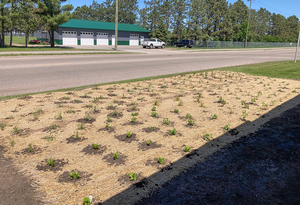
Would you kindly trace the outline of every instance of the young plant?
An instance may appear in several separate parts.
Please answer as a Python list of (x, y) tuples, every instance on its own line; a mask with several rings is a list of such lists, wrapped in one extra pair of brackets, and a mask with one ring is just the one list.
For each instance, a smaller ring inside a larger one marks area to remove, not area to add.
[(151, 115), (153, 117), (158, 117), (158, 114), (156, 112), (152, 112)]
[(91, 121), (93, 118), (89, 113), (86, 117), (86, 120)]
[(98, 103), (99, 101), (99, 100), (96, 96), (93, 101), (94, 103)]
[(93, 112), (95, 113), (99, 112), (99, 108), (98, 110), (97, 106), (94, 106)]
[(50, 129), (51, 128), (53, 130), (57, 129), (56, 125), (51, 125)]
[(176, 107), (174, 110), (175, 113), (178, 113), (179, 111)]
[(13, 147), (15, 143), (16, 142), (12, 139), (10, 142), (10, 146)]
[(156, 107), (154, 105), (152, 109), (150, 110), (155, 111), (156, 111)]
[(61, 110), (58, 114), (57, 119), (61, 120), (62, 119), (62, 115)]
[(164, 162), (164, 158), (160, 157), (158, 159), (158, 163), (163, 164)]
[(176, 97), (176, 101), (179, 101), (179, 97)]
[(115, 110), (112, 114), (112, 116), (116, 116), (116, 118), (119, 114), (119, 113), (116, 108)]
[(230, 126), (232, 125), (228, 124), (224, 126), (224, 129), (226, 132), (230, 130)]
[(74, 111), (71, 109), (69, 109), (65, 112), (69, 113), (73, 113)]
[(89, 104), (85, 106), (88, 108), (92, 108), (92, 106), (93, 105)]
[(193, 126), (195, 122), (196, 121), (194, 121), (190, 119), (188, 121), (188, 125)]
[(90, 205), (91, 203), (90, 198), (89, 197), (85, 197), (83, 200), (84, 205)]
[(175, 135), (176, 133), (176, 129), (172, 129), (174, 130), (171, 130), (169, 134), (171, 135)]
[(212, 115), (211, 119), (212, 118), (213, 119), (217, 119), (218, 117), (216, 114)]
[(128, 180), (132, 181), (136, 181), (137, 179), (137, 174), (134, 172), (130, 173), (129, 172), (129, 177), (130, 179)]
[(16, 134), (14, 135), (19, 134), (20, 131), (18, 127), (16, 125), (13, 129), (13, 134)]
[(149, 140), (147, 140), (147, 145), (150, 146), (151, 145), (151, 141)]
[(81, 177), (78, 172), (71, 172), (70, 175), (70, 179), (77, 179)]
[(99, 148), (98, 144), (93, 144), (93, 149), (99, 149)]
[(78, 140), (79, 139), (79, 135), (78, 130), (75, 135), (75, 139)]
[(137, 111), (136, 113), (133, 113), (130, 115), (134, 116), (138, 116), (138, 115)]
[(262, 104), (263, 109), (266, 110), (268, 109), (268, 105), (267, 103), (266, 105), (264, 101)]
[(245, 120), (248, 115), (244, 109), (242, 112), (242, 120), (244, 120), (245, 122)]
[(156, 129), (155, 128), (153, 125), (151, 128), (150, 126), (151, 130), (152, 130)]
[(78, 126), (78, 130), (83, 130), (85, 127), (84, 123), (79, 123)]
[(47, 136), (42, 139), (46, 139), (48, 142), (53, 141), (55, 140), (55, 136), (54, 138), (51, 134), (50, 136)]
[(0, 123), (0, 129), (3, 130), (5, 130), (3, 129), (7, 126), (6, 125), (5, 123)]
[(133, 133), (134, 132), (127, 132), (126, 134), (127, 138), (130, 138)]
[(185, 152), (189, 152), (191, 147), (185, 146), (184, 149)]
[(118, 152), (116, 152), (113, 156), (114, 161), (115, 160), (118, 159)]
[(28, 145), (28, 150), (29, 152), (33, 152), (33, 147), (31, 143)]
[(54, 163), (55, 161), (50, 158), (48, 161), (48, 165), (54, 167)]
[(212, 134), (208, 134), (207, 132), (204, 136), (204, 140), (206, 141), (210, 141), (212, 138)]
[(110, 128), (108, 122), (105, 126), (106, 129), (108, 130)]
[(135, 123), (137, 120), (136, 116), (135, 118), (134, 116), (132, 119), (131, 117), (131, 122)]
[(178, 106), (182, 106), (182, 102), (181, 99), (178, 105)]
[(242, 100), (244, 101), (241, 101), (241, 105), (242, 105), (247, 109), (249, 109), (249, 105), (245, 102), (247, 101)]
[(108, 122), (112, 122), (112, 118), (109, 116), (107, 116), (107, 120)]
[(186, 115), (186, 119), (191, 119), (192, 118), (191, 114), (187, 113)]
[(157, 107), (158, 103), (156, 100), (154, 104), (155, 105), (156, 105)]
[(163, 121), (164, 124), (169, 125), (170, 123), (169, 124), (169, 119), (168, 118), (164, 118)]

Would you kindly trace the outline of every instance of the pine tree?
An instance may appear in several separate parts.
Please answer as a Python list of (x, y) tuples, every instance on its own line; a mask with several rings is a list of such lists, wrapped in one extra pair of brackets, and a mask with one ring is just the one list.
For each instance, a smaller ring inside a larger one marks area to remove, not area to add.
[(161, 18), (159, 9), (160, 7), (160, 1), (158, 0), (150, 0), (148, 1), (144, 1), (146, 10), (147, 12), (148, 26), (148, 30), (153, 31), (155, 31), (154, 30), (158, 24)]
[(180, 40), (182, 36), (182, 32), (184, 28), (185, 24), (184, 19), (185, 21), (186, 15), (186, 9), (187, 5), (185, 1), (183, 0), (174, 0), (174, 9), (173, 18), (174, 20), (173, 25), (174, 30), (173, 33), (174, 33), (178, 40)]
[(165, 43), (169, 43), (170, 41), (170, 34), (166, 27), (165, 23), (161, 20), (155, 30), (151, 33), (151, 37), (160, 39), (161, 40), (165, 42)]

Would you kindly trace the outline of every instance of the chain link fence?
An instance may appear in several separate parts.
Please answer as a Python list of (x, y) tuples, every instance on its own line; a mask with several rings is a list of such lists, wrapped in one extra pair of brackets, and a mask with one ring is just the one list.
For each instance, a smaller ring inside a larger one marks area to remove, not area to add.
[[(14, 32), (13, 31), (12, 36), (16, 36), (25, 37), (25, 33), (19, 32)], [(33, 33), (28, 36), (30, 37), (36, 37), (36, 33)], [(9, 32), (5, 32), (5, 36), (9, 36), (12, 34)]]
[[(228, 48), (244, 48), (245, 46), (245, 42), (241, 42), (225, 41), (197, 41), (195, 42), (194, 43), (194, 47), (197, 48), (211, 49)], [(262, 48), (281, 47), (296, 47), (297, 45), (297, 43), (288, 43), (270, 42), (247, 42), (247, 48)]]

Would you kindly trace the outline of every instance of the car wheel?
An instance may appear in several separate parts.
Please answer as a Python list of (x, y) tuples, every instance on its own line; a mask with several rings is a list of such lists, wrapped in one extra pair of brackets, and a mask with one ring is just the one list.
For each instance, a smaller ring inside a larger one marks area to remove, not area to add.
[(177, 46), (175, 43), (174, 47), (176, 48)]
[(165, 45), (162, 45), (161, 48), (164, 49), (165, 47)]
[(150, 49), (154, 48), (153, 47), (152, 43), (150, 46)]
[(146, 46), (143, 46), (143, 48), (146, 48)]
[(187, 48), (187, 45), (184, 45), (184, 48)]

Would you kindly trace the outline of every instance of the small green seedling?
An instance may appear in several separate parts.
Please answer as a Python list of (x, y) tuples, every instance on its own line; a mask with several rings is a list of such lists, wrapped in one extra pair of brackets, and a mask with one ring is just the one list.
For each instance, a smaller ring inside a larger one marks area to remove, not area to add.
[(53, 130), (57, 129), (56, 125), (51, 125), (50, 129), (51, 128)]
[(133, 113), (130, 115), (134, 116), (138, 116), (138, 115), (137, 111), (136, 113)]
[(154, 130), (156, 128), (153, 126), (152, 125), (151, 130)]
[(192, 118), (191, 114), (187, 113), (186, 115), (186, 119), (191, 119)]
[(208, 134), (207, 132), (204, 136), (204, 140), (206, 141), (210, 141), (212, 138), (212, 134)]
[(151, 115), (153, 117), (158, 117), (158, 114), (156, 112), (152, 112)]
[(78, 140), (79, 138), (78, 130), (75, 135), (75, 139)]
[(137, 120), (136, 116), (135, 118), (134, 116), (132, 119), (131, 117), (131, 122), (135, 123)]
[(93, 105), (89, 104), (85, 106), (88, 108), (92, 108)]
[(184, 149), (185, 152), (189, 152), (191, 147), (185, 146)]
[(105, 126), (106, 129), (108, 130), (110, 128), (108, 122)]
[(217, 119), (218, 117), (216, 114), (212, 115), (211, 119), (212, 118), (213, 119)]
[(137, 174), (134, 172), (130, 173), (129, 172), (129, 177), (130, 179), (128, 180), (132, 181), (136, 181), (137, 179)]
[(107, 120), (108, 122), (112, 122), (112, 118), (109, 116), (107, 116)]
[(147, 140), (147, 145), (150, 146), (151, 142), (150, 140)]
[(127, 132), (126, 134), (127, 138), (130, 138), (132, 136), (133, 132)]
[(114, 161), (115, 160), (118, 159), (118, 152), (116, 152), (113, 156)]
[(13, 129), (13, 134), (16, 134), (14, 135), (19, 134), (20, 131), (18, 127), (16, 125)]
[(69, 109), (65, 112), (69, 113), (73, 113), (74, 111), (71, 109)]
[(62, 119), (62, 115), (61, 110), (58, 114), (57, 119), (61, 120)]
[(31, 143), (30, 143), (28, 147), (28, 151), (31, 152), (33, 152), (33, 147)]
[(158, 159), (158, 163), (163, 164), (164, 162), (164, 158), (160, 157)]
[(226, 132), (230, 130), (230, 126), (232, 125), (228, 124), (224, 126), (224, 129)]
[(244, 109), (242, 112), (242, 120), (245, 120), (248, 115)]
[(54, 167), (54, 163), (55, 161), (50, 158), (48, 161), (48, 165)]
[(156, 111), (156, 107), (154, 105), (152, 109), (150, 110), (155, 111)]
[(10, 146), (13, 147), (15, 143), (16, 142), (12, 139), (10, 142)]
[(3, 130), (5, 130), (3, 129), (7, 126), (6, 125), (5, 123), (0, 123), (0, 129)]
[(188, 121), (188, 125), (193, 126), (195, 123), (196, 122), (190, 119)]
[(91, 203), (90, 198), (89, 197), (85, 197), (83, 200), (84, 205), (90, 205)]
[(70, 175), (70, 179), (77, 179), (81, 177), (78, 172), (71, 172)]
[(98, 144), (93, 144), (93, 149), (99, 149), (99, 148)]
[(179, 111), (176, 107), (174, 110), (175, 113), (178, 113)]
[(157, 107), (158, 103), (156, 100), (154, 104), (155, 105), (156, 105)]
[(178, 106), (182, 106), (182, 102), (181, 99), (178, 105)]
[(170, 135), (175, 135), (176, 133), (176, 129), (174, 129), (170, 131)]
[(84, 123), (79, 123), (78, 126), (78, 130), (83, 130), (85, 127)]
[(170, 123), (169, 124), (169, 119), (168, 118), (164, 118), (163, 121), (164, 124), (169, 125)]

